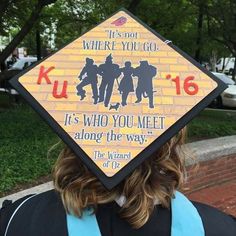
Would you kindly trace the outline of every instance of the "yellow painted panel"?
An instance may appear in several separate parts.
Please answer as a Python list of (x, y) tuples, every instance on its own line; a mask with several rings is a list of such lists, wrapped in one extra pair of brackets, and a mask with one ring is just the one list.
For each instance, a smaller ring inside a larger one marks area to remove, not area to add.
[[(106, 175), (111, 177), (118, 172), (140, 153), (144, 149), (189, 111), (217, 86), (215, 82), (184, 58), (172, 48), (123, 11), (120, 11), (59, 51), (19, 78), (19, 82), (57, 122), (65, 131), (83, 150), (88, 156)], [(184, 89), (184, 80), (189, 76), (194, 76), (194, 81), (200, 89), (196, 95), (188, 95)], [(68, 83), (65, 93), (67, 97), (57, 97), (53, 96), (54, 81), (58, 81), (58, 95), (63, 92), (63, 81)], [(45, 70), (52, 66), (56, 67), (48, 73), (43, 74), (42, 83), (37, 85), (39, 73), (41, 66), (45, 66)], [(97, 40), (102, 43), (100, 50), (91, 47), (87, 49), (83, 47), (85, 41), (95, 45)], [(177, 75), (180, 79), (180, 84), (172, 81)], [(157, 128), (160, 123), (160, 116), (163, 120), (163, 128)], [(179, 86), (180, 94), (175, 93), (177, 84)], [(78, 77), (82, 71), (83, 77), (81, 82)], [(101, 63), (107, 65), (107, 69), (102, 69)], [(127, 44), (129, 45), (128, 50), (122, 47)], [(127, 120), (134, 122), (128, 126)], [(51, 80), (51, 84), (46, 83), (47, 79)], [(128, 154), (127, 159), (121, 157)], [(104, 47), (106, 41), (109, 46)], [(125, 63), (130, 61), (130, 66)], [(168, 80), (167, 75), (172, 75)], [(134, 51), (131, 47), (137, 47)], [(111, 50), (113, 44), (115, 49)], [(101, 159), (100, 154), (104, 156)], [(109, 139), (109, 135), (113, 137)]]

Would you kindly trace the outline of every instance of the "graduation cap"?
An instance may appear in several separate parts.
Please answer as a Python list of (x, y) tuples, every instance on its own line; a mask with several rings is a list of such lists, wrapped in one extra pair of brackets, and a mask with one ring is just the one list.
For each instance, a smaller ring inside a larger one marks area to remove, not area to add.
[[(10, 81), (12, 85), (31, 105), (45, 120), (60, 137), (90, 169), (109, 190), (120, 182), (139, 165), (180, 130), (226, 88), (226, 85), (219, 80), (190, 57), (150, 28), (126, 10), (122, 9), (57, 52), (22, 73)], [(128, 60), (131, 64), (131, 68), (126, 69), (125, 64)], [(95, 62), (85, 64), (91, 60)], [(114, 60), (105, 60), (110, 57)]]

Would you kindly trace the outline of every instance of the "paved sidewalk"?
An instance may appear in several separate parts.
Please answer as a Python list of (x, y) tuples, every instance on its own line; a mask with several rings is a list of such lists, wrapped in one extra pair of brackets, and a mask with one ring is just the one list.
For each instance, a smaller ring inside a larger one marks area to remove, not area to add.
[(197, 201), (208, 204), (217, 208), (221, 210), (236, 217), (236, 179), (235, 181), (222, 184), (218, 186), (215, 186), (203, 189), (188, 195), (188, 197), (192, 200)]
[(53, 188), (53, 186), (52, 182), (47, 182), (49, 183), (42, 184), (29, 189), (24, 190), (11, 195), (5, 196), (7, 197), (0, 198), (0, 207), (2, 206), (2, 202), (7, 199), (7, 200), (11, 200), (14, 201), (20, 198), (31, 194), (35, 194), (43, 192), (49, 190)]

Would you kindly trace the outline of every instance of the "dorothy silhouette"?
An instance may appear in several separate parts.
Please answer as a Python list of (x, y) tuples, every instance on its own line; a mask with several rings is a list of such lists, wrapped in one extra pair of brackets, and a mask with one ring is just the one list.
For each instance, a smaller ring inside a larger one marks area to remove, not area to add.
[(125, 63), (125, 67), (121, 68), (121, 71), (123, 74), (124, 75), (121, 81), (118, 89), (122, 95), (122, 103), (121, 101), (122, 106), (126, 106), (127, 104), (127, 99), (128, 95), (130, 92), (134, 92), (134, 88), (132, 75), (134, 71), (134, 69), (135, 68), (131, 67), (131, 63), (132, 62), (128, 61), (126, 62)]
[(114, 64), (112, 61), (113, 57), (112, 59), (111, 53), (109, 56), (107, 56), (105, 63), (100, 65), (99, 68), (99, 74), (102, 76), (102, 80), (101, 84), (99, 88), (99, 102), (104, 102), (105, 107), (108, 107), (112, 93), (114, 84), (114, 81), (119, 77), (121, 73), (118, 64)]
[(149, 99), (149, 106), (150, 108), (154, 108), (153, 99), (153, 85), (152, 80), (156, 74), (157, 72), (155, 67), (149, 64), (148, 65), (148, 61), (140, 61), (140, 66), (139, 66), (136, 68), (135, 69), (133, 75), (138, 77), (138, 82), (136, 90), (136, 95), (137, 99), (135, 103), (137, 103), (141, 102), (142, 98), (142, 96), (144, 97), (148, 97)]
[(80, 100), (83, 100), (86, 96), (86, 92), (83, 88), (88, 85), (91, 85), (94, 102), (94, 104), (97, 104), (98, 98), (98, 92), (97, 85), (98, 81), (97, 79), (98, 69), (97, 65), (94, 64), (94, 60), (89, 58), (86, 58), (86, 64), (82, 70), (79, 76), (79, 78), (82, 82), (77, 86), (77, 95), (82, 97), (81, 98)]

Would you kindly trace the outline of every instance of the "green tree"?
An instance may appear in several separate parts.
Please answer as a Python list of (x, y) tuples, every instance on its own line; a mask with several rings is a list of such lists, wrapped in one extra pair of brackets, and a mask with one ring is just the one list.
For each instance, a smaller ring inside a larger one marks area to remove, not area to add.
[[(27, 19), (20, 28), (20, 29), (16, 35), (14, 36), (12, 40), (0, 54), (0, 63), (3, 70), (3, 68), (4, 62), (7, 58), (12, 52), (19, 44), (30, 31), (39, 18), (42, 11), (44, 7), (50, 4), (55, 2), (57, 0), (46, 0), (30, 1), (30, 2), (18, 0), (12, 0), (7, 2), (6, 0), (0, 2), (0, 8), (2, 12), (2, 14), (0, 18), (0, 24), (2, 27), (2, 34), (6, 33), (6, 29), (8, 24), (12, 25), (15, 20), (13, 16), (14, 16), (14, 12), (16, 9), (20, 10), (21, 16), (18, 11), (18, 13), (16, 19), (21, 17), (25, 14), (30, 13)], [(6, 17), (9, 21), (6, 24), (6, 20), (4, 20), (4, 16), (8, 16)], [(10, 17), (14, 20), (9, 20), (9, 16)], [(32, 5), (32, 1), (33, 3), (33, 8), (31, 11)], [(19, 23), (15, 25), (19, 26)], [(24, 3), (28, 3), (28, 5), (26, 4)]]
[[(223, 45), (229, 50), (232, 55), (232, 56), (236, 58), (236, 1), (234, 0), (224, 0), (218, 1), (216, 0), (212, 0), (208, 2), (207, 13), (207, 19), (208, 33), (211, 38), (217, 42), (222, 44)], [(235, 79), (236, 69), (236, 61), (235, 63), (233, 73), (233, 79)]]
[[(35, 37), (36, 32), (40, 32), (42, 48), (48, 48), (58, 49), (70, 42), (89, 29), (97, 24), (122, 7), (126, 8), (143, 20), (146, 24), (171, 41), (180, 48), (199, 61), (208, 61), (212, 54), (221, 56), (226, 55), (234, 50), (231, 41), (235, 39), (233, 32), (235, 32), (235, 7), (232, 5), (234, 0), (224, 0), (220, 1), (214, 0), (180, 0), (176, 1), (168, 0), (112, 0), (114, 1), (100, 0), (93, 1), (91, 0), (84, 1), (78, 0), (57, 0), (55, 4), (48, 6), (39, 12), (40, 22), (36, 19), (29, 32), (25, 32), (26, 36), (24, 40), (21, 40), (23, 46), (27, 45), (30, 53), (36, 54)], [(43, 0), (32, 0), (34, 1), (21, 0), (5, 1), (13, 4), (7, 8), (0, 4), (0, 8), (8, 9), (0, 19), (0, 25), (4, 26), (1, 31), (7, 33), (7, 29), (14, 27), (14, 31), (20, 32), (24, 25), (28, 23), (28, 19), (35, 10), (31, 8)], [(227, 34), (232, 38), (225, 40), (225, 32), (221, 30), (227, 27)], [(220, 26), (225, 20), (224, 27)], [(21, 9), (24, 4), (24, 10)]]

